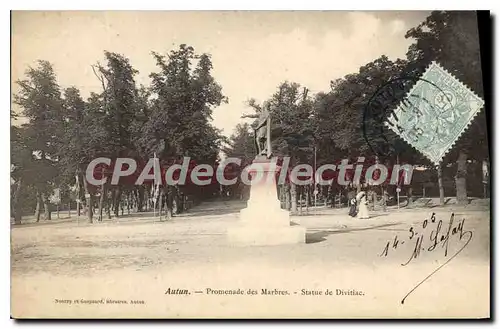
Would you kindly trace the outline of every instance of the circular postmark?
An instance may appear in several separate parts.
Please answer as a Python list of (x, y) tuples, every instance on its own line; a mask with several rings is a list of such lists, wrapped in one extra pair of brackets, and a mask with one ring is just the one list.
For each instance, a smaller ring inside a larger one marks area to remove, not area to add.
[[(426, 79), (402, 76), (397, 78), (390, 80), (377, 89), (364, 107), (362, 128), (364, 138), (372, 152), (379, 156), (386, 156), (396, 151), (386, 134), (384, 126), (390, 126), (393, 131), (400, 136), (404, 135), (406, 141), (414, 144), (418, 142), (421, 147), (431, 146), (440, 135), (447, 134), (444, 123), (454, 119), (455, 98), (452, 91), (444, 90), (433, 82)], [(407, 92), (418, 83), (424, 83), (427, 90), (432, 90), (432, 93), (418, 92)], [(398, 115), (405, 117), (403, 123)], [(428, 95), (432, 95), (431, 100)]]

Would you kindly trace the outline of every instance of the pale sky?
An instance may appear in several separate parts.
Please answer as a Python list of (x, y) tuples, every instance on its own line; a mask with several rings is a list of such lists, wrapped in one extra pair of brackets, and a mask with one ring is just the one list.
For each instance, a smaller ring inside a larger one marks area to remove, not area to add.
[(37, 59), (47, 60), (53, 64), (61, 87), (77, 86), (85, 98), (93, 91), (100, 92), (100, 86), (91, 69), (91, 65), (104, 59), (104, 50), (120, 53), (129, 58), (133, 67), (140, 72), (136, 81), (146, 85), (150, 83), (149, 74), (157, 69), (151, 51), (166, 53), (183, 43), (193, 46), (197, 53), (207, 52), (212, 55), (214, 77), (221, 85), (230, 102), (215, 109), (213, 125), (222, 129), (225, 135), (230, 135), (237, 123), (243, 122), (240, 115), (249, 111), (245, 106), (246, 100), (252, 97), (262, 102), (275, 92), (278, 85), (285, 80), (297, 82), (310, 89), (312, 93), (329, 90), (330, 81), (357, 71), (359, 67), (384, 54), (392, 59), (403, 58), (411, 41), (403, 37), (408, 29), (417, 25), (428, 16), (429, 12), (314, 12), (310, 11), (270, 12), (227, 12), (207, 11), (203, 12), (101, 11), (68, 12), (12, 12), (12, 81), (22, 78), (27, 67), (35, 65)]

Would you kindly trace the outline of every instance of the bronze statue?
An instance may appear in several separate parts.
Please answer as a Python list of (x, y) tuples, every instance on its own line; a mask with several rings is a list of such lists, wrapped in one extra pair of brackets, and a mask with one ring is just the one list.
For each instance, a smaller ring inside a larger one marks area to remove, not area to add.
[(254, 128), (254, 139), (257, 150), (258, 156), (265, 156), (269, 159), (272, 155), (271, 140), (271, 121), (269, 109), (270, 105), (266, 102), (263, 106), (257, 121), (258, 124), (256, 128)]
[(267, 158), (271, 158), (272, 154), (271, 141), (271, 121), (269, 107), (270, 109), (270, 104), (266, 101), (261, 108), (259, 106), (258, 114), (247, 114), (242, 116), (242, 118), (251, 118), (258, 119), (253, 123), (257, 125), (254, 128), (254, 142), (256, 147), (257, 153), (257, 157), (261, 156), (265, 156)]

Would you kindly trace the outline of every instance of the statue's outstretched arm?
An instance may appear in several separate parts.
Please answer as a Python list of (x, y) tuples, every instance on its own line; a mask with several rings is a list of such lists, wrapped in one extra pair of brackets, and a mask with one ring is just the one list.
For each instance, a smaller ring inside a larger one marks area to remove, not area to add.
[(263, 127), (267, 124), (267, 120), (264, 121), (258, 126), (253, 130), (257, 130)]
[(245, 114), (240, 117), (241, 118), (259, 118), (259, 115), (257, 114)]

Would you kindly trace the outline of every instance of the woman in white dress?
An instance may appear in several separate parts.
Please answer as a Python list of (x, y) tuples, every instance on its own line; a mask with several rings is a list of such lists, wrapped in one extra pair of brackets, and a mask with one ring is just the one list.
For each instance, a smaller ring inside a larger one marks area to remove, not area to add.
[(356, 200), (358, 201), (359, 206), (359, 210), (357, 216), (358, 219), (367, 219), (369, 218), (368, 207), (367, 208), (368, 203), (366, 195), (366, 193), (362, 191), (356, 196)]

